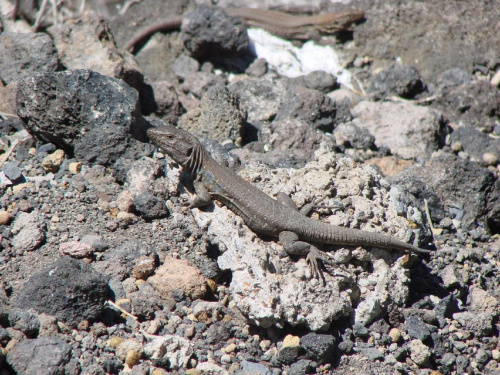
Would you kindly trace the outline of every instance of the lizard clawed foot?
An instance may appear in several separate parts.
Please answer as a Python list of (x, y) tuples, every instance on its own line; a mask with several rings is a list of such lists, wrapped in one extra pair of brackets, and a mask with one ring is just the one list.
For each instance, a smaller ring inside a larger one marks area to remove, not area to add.
[(333, 266), (336, 264), (331, 261), (319, 250), (315, 246), (311, 246), (308, 254), (306, 260), (310, 267), (313, 277), (319, 280), (320, 279), (322, 280), (324, 285), (326, 285), (326, 281), (320, 263), (324, 266), (324, 264), (328, 264)]
[(317, 279), (321, 279), (323, 281), (323, 285), (326, 285), (326, 281), (323, 272), (321, 268), (321, 262), (323, 267), (326, 264), (333, 266), (340, 269), (351, 276), (347, 276), (343, 274), (334, 273), (327, 271), (332, 275), (341, 276), (347, 279), (352, 279), (352, 273), (346, 268), (328, 259), (328, 257), (315, 247), (311, 246), (310, 250), (306, 258), (306, 260), (310, 267), (311, 268), (312, 276)]

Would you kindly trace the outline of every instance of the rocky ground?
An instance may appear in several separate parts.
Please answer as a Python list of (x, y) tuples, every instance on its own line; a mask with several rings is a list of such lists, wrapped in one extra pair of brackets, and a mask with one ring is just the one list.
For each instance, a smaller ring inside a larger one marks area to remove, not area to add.
[[(366, 11), (365, 19), (351, 30), (304, 45), (297, 42), (284, 46), (296, 60), (303, 51), (317, 63), (340, 61), (339, 77), (312, 69), (291, 73), (292, 63), (275, 64), (272, 56), (260, 59), (259, 31), (247, 31), (242, 22), (193, 1), (144, 0), (138, 3), (91, 2), (80, 15), (78, 3), (62, 2), (56, 15), (50, 5), (37, 33), (30, 32), (37, 16), (31, 2), (23, 1), (16, 22), (6, 16), (13, 4), (0, 0), (0, 72), (0, 374), (255, 374), (500, 374), (500, 181), (500, 161), (500, 2), (356, 1), (345, 3), (253, 1), (255, 6), (278, 5), (286, 11), (321, 12), (354, 8)], [(189, 178), (168, 158), (147, 141), (145, 130), (163, 123), (175, 124), (199, 136), (215, 158), (270, 195), (285, 192), (300, 206), (312, 202), (322, 205), (311, 216), (330, 224), (381, 232), (435, 252), (430, 257), (371, 248), (321, 247), (338, 266), (326, 266), (324, 282), (312, 278), (305, 259), (288, 257), (276, 239), (256, 236), (239, 217), (218, 202), (206, 208), (187, 210), (184, 205), (190, 194)], [(187, 15), (180, 31), (156, 34), (131, 54), (121, 48), (144, 25), (178, 15)], [(218, 1), (220, 7), (249, 5), (248, 1)], [(325, 52), (335, 48), (335, 58), (316, 57)]]

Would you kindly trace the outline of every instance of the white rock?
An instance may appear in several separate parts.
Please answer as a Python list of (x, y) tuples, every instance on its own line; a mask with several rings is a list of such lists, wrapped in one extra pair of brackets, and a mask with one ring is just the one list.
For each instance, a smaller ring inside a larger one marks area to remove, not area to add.
[(375, 142), (378, 147), (387, 147), (394, 153), (405, 159), (429, 157), (432, 152), (437, 150), (439, 146), (437, 142), (438, 135), (443, 132), (442, 127), (442, 115), (435, 110), (410, 103), (395, 103), (389, 102), (379, 103), (363, 101), (353, 108), (352, 111), (354, 117), (353, 124), (359, 127), (368, 129), (375, 138)]
[(146, 335), (146, 338), (151, 341), (144, 346), (144, 354), (146, 358), (153, 359), (158, 359), (162, 358), (166, 355), (173, 370), (176, 370), (187, 365), (190, 358), (193, 353), (193, 349), (189, 340), (183, 337), (175, 335), (164, 335), (162, 336)]
[[(403, 304), (408, 295), (408, 272), (398, 259), (405, 255), (401, 252), (372, 249), (353, 250), (352, 254), (359, 258), (360, 251), (364, 262), (373, 262), (374, 271), (368, 274), (360, 268), (355, 284), (373, 286), (359, 296), (356, 290), (346, 287), (346, 277), (353, 277), (340, 269), (333, 269), (334, 276), (325, 273), (326, 286), (310, 277), (310, 271), (305, 259), (291, 260), (288, 256), (280, 257), (284, 250), (276, 241), (264, 241), (244, 225), (242, 219), (226, 208), (216, 204), (211, 211), (191, 210), (196, 222), (226, 250), (218, 259), (220, 269), (230, 269), (233, 273), (229, 290), (237, 307), (242, 311), (256, 324), (264, 327), (281, 326), (286, 322), (294, 326), (303, 325), (314, 331), (327, 330), (333, 321), (352, 312), (352, 298), (359, 305), (354, 313), (356, 321), (365, 324), (378, 317), (390, 303)], [(320, 204), (327, 201), (342, 187), (351, 214), (336, 212), (340, 222), (368, 231), (381, 231), (379, 222), (383, 221), (391, 236), (407, 240), (412, 234), (418, 238), (422, 234), (418, 231), (411, 231), (408, 227), (408, 221), (401, 213), (397, 213), (389, 192), (390, 187), (373, 168), (360, 168), (349, 158), (339, 159), (326, 149), (322, 148), (316, 152), (316, 160), (309, 163), (302, 169), (270, 169), (260, 164), (250, 165), (240, 174), (272, 197), (281, 191), (289, 195), (299, 206), (322, 198)], [(411, 217), (422, 217), (414, 208)], [(407, 208), (403, 206), (399, 209), (404, 213)], [(175, 182), (170, 173), (168, 178)], [(331, 246), (332, 251), (339, 248)]]

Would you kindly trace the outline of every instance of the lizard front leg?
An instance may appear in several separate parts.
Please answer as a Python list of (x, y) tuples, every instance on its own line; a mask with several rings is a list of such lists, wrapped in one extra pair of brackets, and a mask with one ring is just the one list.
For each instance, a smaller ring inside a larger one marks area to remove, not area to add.
[(195, 192), (191, 195), (191, 199), (188, 203), (188, 208), (200, 207), (209, 205), (213, 201), (210, 194), (203, 184), (204, 183), (200, 180), (197, 179), (193, 181), (193, 185)]

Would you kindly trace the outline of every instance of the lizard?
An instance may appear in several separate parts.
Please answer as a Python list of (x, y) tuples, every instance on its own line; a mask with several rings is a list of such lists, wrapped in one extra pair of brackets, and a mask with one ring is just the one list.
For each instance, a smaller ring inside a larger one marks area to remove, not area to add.
[(337, 245), (380, 247), (420, 253), (429, 253), (433, 251), (422, 249), (384, 234), (331, 225), (311, 218), (306, 215), (312, 205), (301, 212), (299, 212), (292, 199), (283, 193), (277, 195), (277, 200), (271, 197), (240, 177), (228, 168), (216, 162), (209, 153), (200, 143), (198, 139), (186, 131), (169, 125), (147, 129), (147, 135), (153, 143), (165, 152), (189, 174), (193, 182), (194, 193), (189, 204), (190, 208), (206, 206), (211, 203), (213, 198), (221, 202), (242, 218), (246, 225), (256, 233), (278, 238), (285, 251), (290, 255), (305, 256), (314, 277), (323, 277), (319, 262), (334, 265), (321, 251), (309, 242)]
[[(331, 34), (347, 28), (353, 23), (363, 19), (364, 15), (363, 11), (355, 10), (351, 10), (339, 12), (333, 12), (308, 16), (297, 16), (277, 11), (247, 8), (227, 8), (224, 11), (231, 16), (241, 19), (250, 27), (256, 27), (265, 29), (278, 36), (288, 39), (297, 39), (301, 40), (318, 39), (321, 34)], [(167, 32), (180, 29), (182, 22), (182, 17), (176, 17), (171, 19), (159, 22), (149, 26), (142, 30), (131, 39), (124, 47), (125, 50), (129, 50), (142, 40), (159, 31)]]

